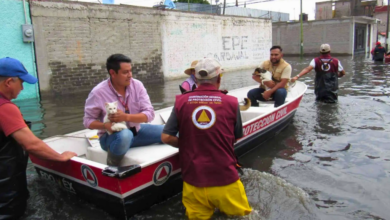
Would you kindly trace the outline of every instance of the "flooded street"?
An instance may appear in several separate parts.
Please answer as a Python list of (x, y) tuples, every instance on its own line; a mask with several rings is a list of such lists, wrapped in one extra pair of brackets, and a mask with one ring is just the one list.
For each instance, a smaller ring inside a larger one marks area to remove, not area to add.
[[(390, 219), (390, 150), (389, 146), (390, 132), (390, 65), (374, 63), (369, 58), (345, 56), (339, 57), (347, 75), (339, 80), (339, 104), (330, 104), (314, 103), (314, 71), (299, 79), (309, 86), (296, 113), (292, 124), (274, 138), (261, 147), (240, 158), (240, 161), (246, 169), (242, 179), (251, 205), (254, 209), (253, 213), (244, 219), (373, 219)], [(40, 178), (31, 164), (28, 168), (28, 185), (31, 196), (28, 202), (28, 209), (23, 219), (107, 219), (115, 219), (92, 204), (62, 190), (54, 184), (48, 184)], [(45, 98), (40, 101), (32, 100), (17, 102), (25, 118), (33, 122), (32, 130), (40, 139), (84, 129), (82, 122), (85, 100), (88, 94), (79, 94), (65, 97)], [(132, 219), (185, 219), (185, 211), (179, 194), (165, 202), (154, 206), (148, 210), (133, 217)], [(175, 96), (180, 92), (178, 86), (182, 80), (168, 81), (162, 85), (150, 85), (144, 82), (156, 110), (173, 105)], [(222, 80), (222, 89), (230, 90), (255, 84), (251, 77), (252, 69), (224, 74)], [(292, 65), (293, 71), (292, 76), (297, 75), (304, 67), (308, 66), (312, 58), (286, 57), (286, 61)], [(212, 219), (228, 219), (224, 215), (217, 213)]]

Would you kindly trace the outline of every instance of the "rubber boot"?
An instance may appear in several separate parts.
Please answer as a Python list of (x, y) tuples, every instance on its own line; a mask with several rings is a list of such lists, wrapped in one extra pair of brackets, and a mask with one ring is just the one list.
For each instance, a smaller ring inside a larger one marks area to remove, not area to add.
[(107, 165), (110, 166), (118, 166), (116, 167), (120, 166), (122, 160), (125, 154), (121, 155), (115, 155), (108, 150), (107, 159)]

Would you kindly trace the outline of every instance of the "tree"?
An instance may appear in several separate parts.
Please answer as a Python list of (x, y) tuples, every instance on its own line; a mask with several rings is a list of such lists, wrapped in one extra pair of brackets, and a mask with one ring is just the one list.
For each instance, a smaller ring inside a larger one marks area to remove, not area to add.
[(190, 1), (186, 0), (177, 0), (174, 2), (188, 3), (188, 2), (191, 3), (206, 4), (211, 4), (206, 0), (188, 0)]

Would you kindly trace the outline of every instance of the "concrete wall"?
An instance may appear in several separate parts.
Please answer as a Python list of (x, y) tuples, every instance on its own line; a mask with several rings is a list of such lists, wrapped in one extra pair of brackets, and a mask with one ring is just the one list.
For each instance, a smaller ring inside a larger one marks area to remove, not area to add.
[[(331, 20), (311, 21), (303, 23), (304, 47), (304, 54), (318, 54), (320, 45), (324, 43), (331, 43), (332, 53), (337, 54), (352, 54), (352, 43), (353, 28), (351, 23), (351, 19), (333, 19)], [(295, 23), (273, 23), (273, 44), (282, 45), (285, 54), (300, 54), (300, 22)]]
[[(25, 16), (23, 8), (23, 1), (19, 0), (0, 0), (0, 58), (7, 57), (11, 57), (20, 60), (24, 65), (29, 73), (36, 76), (36, 71), (35, 66), (33, 46), (32, 43), (23, 43), (22, 24), (25, 24)], [(36, 98), (38, 97), (38, 84), (32, 85), (24, 83), (24, 90), (19, 94), (18, 99), (19, 100), (23, 99)], [(28, 8), (30, 7), (26, 1), (26, 7), (27, 23), (31, 25), (31, 22)]]
[(351, 6), (350, 2), (342, 1), (338, 2), (335, 2), (335, 18), (341, 18), (345, 16), (351, 16)]
[(376, 12), (374, 17), (378, 19), (382, 21), (380, 22), (382, 23), (378, 24), (378, 32), (384, 32), (384, 33), (386, 32), (387, 16), (387, 12)]
[(329, 19), (333, 18), (332, 6), (332, 2), (328, 1), (330, 2), (318, 2), (316, 3), (315, 20), (322, 20)]
[(190, 64), (194, 60), (208, 56), (218, 58), (226, 71), (257, 66), (264, 59), (268, 57), (271, 44), (271, 24), (269, 20), (201, 14), (168, 10), (165, 11), (141, 7), (92, 4), (83, 3), (33, 2), (31, 6), (33, 22), (36, 28), (36, 43), (39, 77), (41, 85), (41, 90), (64, 94), (88, 90), (108, 76), (105, 69), (106, 58), (113, 53), (123, 53), (133, 59), (133, 73), (134, 77), (148, 83), (160, 82), (166, 79), (170, 79), (187, 76), (183, 72)]
[[(303, 22), (304, 48), (304, 54), (318, 54), (320, 45), (324, 43), (330, 43), (332, 50), (332, 54), (354, 54), (354, 44), (355, 24), (362, 24), (367, 25), (366, 36), (366, 46), (370, 45), (368, 38), (368, 33), (371, 32), (371, 45), (376, 41), (376, 28), (375, 19), (364, 17), (349, 17), (349, 18), (314, 21)], [(281, 45), (285, 54), (294, 55), (300, 54), (300, 23), (298, 22), (292, 23), (278, 22), (273, 24), (273, 45)], [(371, 30), (368, 29), (368, 24), (371, 24)], [(370, 51), (368, 47), (366, 52)]]

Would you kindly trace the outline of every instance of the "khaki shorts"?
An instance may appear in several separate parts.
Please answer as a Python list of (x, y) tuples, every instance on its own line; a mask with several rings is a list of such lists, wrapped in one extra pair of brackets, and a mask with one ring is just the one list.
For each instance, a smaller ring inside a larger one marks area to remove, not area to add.
[(215, 208), (217, 208), (222, 212), (230, 216), (243, 216), (249, 214), (252, 210), (248, 202), (244, 187), (243, 186), (242, 181), (238, 180), (231, 184), (223, 186), (209, 187), (196, 187), (184, 182), (183, 187), (183, 203), (186, 208), (186, 214), (189, 219), (210, 219), (214, 212)]

